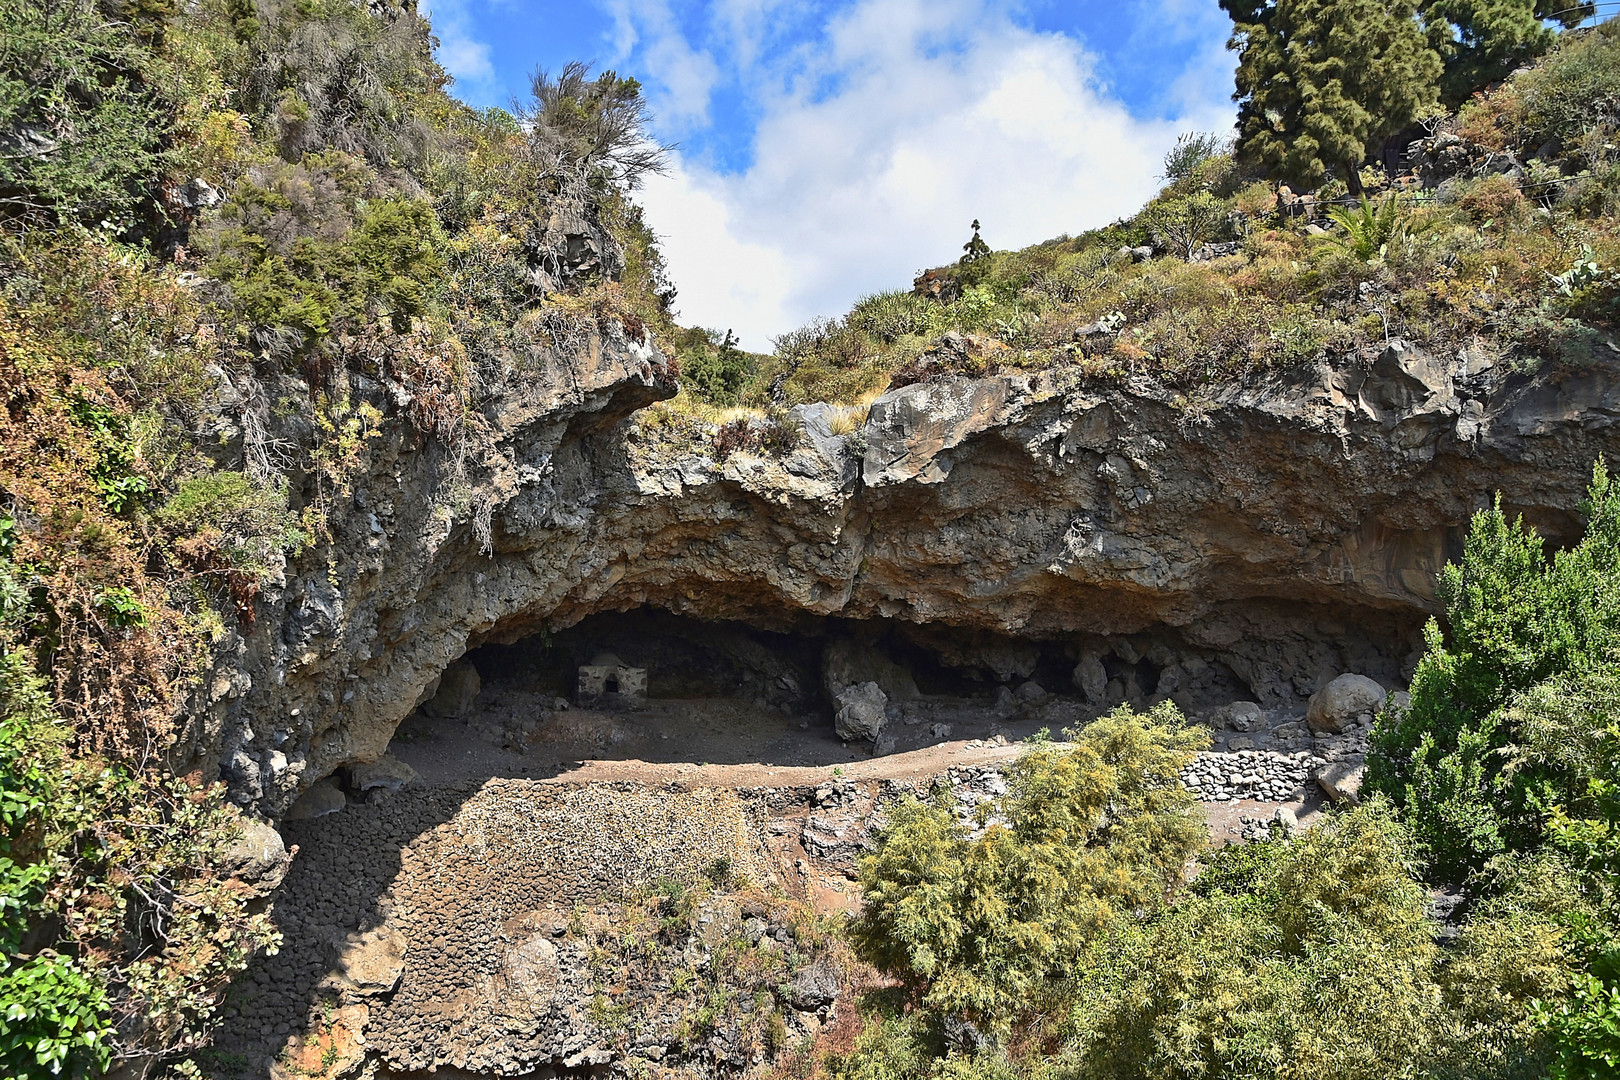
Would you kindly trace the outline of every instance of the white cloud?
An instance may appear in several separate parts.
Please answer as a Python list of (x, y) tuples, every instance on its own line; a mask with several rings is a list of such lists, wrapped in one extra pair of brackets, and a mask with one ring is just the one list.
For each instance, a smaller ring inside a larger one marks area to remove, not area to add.
[(641, 63), (656, 73), (661, 84), (652, 95), (652, 102), (664, 125), (675, 128), (706, 123), (711, 94), (719, 78), (719, 69), (708, 52), (693, 48), (681, 31), (668, 0), (609, 0), (606, 6), (614, 21), (613, 40), (621, 61), (639, 46), (642, 51)]
[[(642, 194), (649, 222), (663, 238), (683, 322), (735, 328), (748, 348), (767, 349), (770, 339), (819, 315), (840, 315), (862, 293), (908, 286), (916, 269), (954, 259), (976, 217), (993, 247), (1011, 248), (1102, 224), (1135, 210), (1151, 195), (1164, 151), (1180, 130), (1228, 128), (1232, 107), (1203, 93), (1201, 76), (1188, 76), (1183, 114), (1168, 121), (1139, 121), (1097, 87), (1090, 58), (1074, 39), (1018, 27), (988, 0), (860, 0), (811, 45), (767, 63), (757, 93), (763, 109), (755, 134), (753, 162), (744, 172), (725, 174), (679, 156), (669, 176), (649, 180)], [(666, 78), (650, 50), (651, 70)]]
[(472, 35), (469, 17), (464, 0), (429, 0), (424, 6), (440, 44), (436, 57), (458, 84), (464, 97), (470, 89), (491, 90), (495, 81), (489, 46)]

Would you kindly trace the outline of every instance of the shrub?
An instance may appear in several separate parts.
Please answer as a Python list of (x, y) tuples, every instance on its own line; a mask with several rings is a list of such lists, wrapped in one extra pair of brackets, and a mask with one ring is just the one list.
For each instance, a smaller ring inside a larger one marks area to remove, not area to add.
[[(1252, 885), (1228, 878), (1223, 887), (1205, 889), (1156, 918), (1124, 925), (1094, 945), (1074, 971), (1074, 1001), (1056, 1075), (1092, 1079), (1167, 1080), (1211, 1076), (1248, 1080), (1305, 1080), (1326, 1070), (1346, 1080), (1379, 1080), (1391, 1076), (1539, 1077), (1536, 1037), (1528, 1006), (1537, 996), (1559, 994), (1567, 977), (1555, 931), (1547, 921), (1481, 921), (1459, 953), (1471, 961), (1460, 966), (1437, 947), (1425, 912), (1426, 892), (1410, 874), (1410, 844), (1386, 804), (1373, 804), (1334, 816), (1289, 842), (1266, 845), (1263, 854), (1227, 856), (1249, 863)], [(1491, 946), (1500, 967), (1473, 962), (1482, 943)]]
[(736, 339), (729, 329), (723, 334), (713, 330), (694, 330), (681, 335), (686, 339), (677, 352), (682, 380), (703, 400), (716, 406), (729, 407), (739, 404), (744, 386), (758, 368), (753, 356), (738, 348)]
[(227, 983), (255, 951), (278, 941), (266, 915), (251, 913), (248, 899), (222, 873), (241, 821), (215, 792), (198, 792), (178, 781), (69, 753), (41, 681), (28, 670), (20, 653), (0, 650), (0, 1002), (0, 1066), (8, 1077), (29, 1078), (100, 1074), (113, 1055), (165, 1054), (195, 1046)]
[(156, 34), (161, 26), (161, 5), (149, 17), (136, 13), (132, 21), (108, 19), (94, 0), (0, 0), (0, 214), (0, 218), (42, 223), (75, 222), (122, 231), (134, 225), (148, 188), (163, 172), (169, 156), (166, 146), (170, 107), (150, 83), (158, 59), (139, 33)]
[(1206, 837), (1196, 806), (1177, 776), (1206, 738), (1184, 726), (1174, 707), (1165, 702), (1143, 717), (1125, 707), (1075, 733), (1073, 746), (1041, 745), (1026, 751), (1011, 767), (1009, 794), (981, 807), (974, 828), (960, 823), (947, 803), (907, 799), (896, 805), (859, 872), (865, 907), (850, 932), (859, 956), (898, 977), (939, 1014), (968, 1016), (1003, 1029), (1032, 1002), (1047, 981), (1063, 978), (1083, 948), (1130, 910), (1156, 908), (1181, 878), (1183, 865)]
[(325, 337), (342, 322), (373, 311), (388, 314), (395, 332), (408, 332), (412, 319), (426, 313), (429, 296), (444, 275), (444, 240), (431, 206), (423, 201), (397, 198), (361, 199), (374, 179), (356, 160), (338, 154), (300, 166), (262, 170), (240, 185), (223, 212), (223, 224), (214, 232), (211, 271), (228, 286), (243, 315), (258, 328), (291, 328), (310, 341)]
[(1363, 262), (1371, 262), (1384, 257), (1392, 248), (1405, 242), (1413, 225), (1411, 216), (1403, 210), (1397, 197), (1391, 193), (1376, 203), (1362, 197), (1356, 208), (1333, 207), (1329, 212), (1330, 217), (1343, 230), (1344, 236), (1328, 236), (1324, 241), (1339, 247)]
[(1198, 192), (1183, 198), (1161, 199), (1150, 203), (1141, 214), (1142, 221), (1161, 244), (1184, 259), (1190, 259), (1194, 251), (1204, 244), (1219, 238), (1224, 234), (1227, 205), (1209, 192)]
[(1179, 135), (1172, 147), (1165, 155), (1162, 165), (1162, 177), (1173, 185), (1194, 178), (1195, 174), (1212, 159), (1229, 151), (1230, 141), (1215, 133), (1190, 132)]
[(1613, 103), (1620, 99), (1620, 27), (1605, 23), (1587, 34), (1566, 36), (1557, 49), (1541, 64), (1514, 78), (1514, 90), (1523, 103), (1517, 142), (1533, 148), (1548, 141), (1570, 144), (1590, 130), (1596, 117), (1594, 106), (1611, 110), (1605, 119), (1611, 131), (1616, 120)]
[(222, 555), (230, 568), (259, 577), (273, 570), (279, 553), (302, 542), (295, 517), (287, 507), (285, 483), (256, 481), (241, 472), (211, 472), (188, 478), (153, 517), (195, 550), (199, 545)]
[(1430, 872), (1441, 880), (1459, 881), (1502, 852), (1530, 850), (1544, 838), (1544, 809), (1557, 791), (1572, 795), (1575, 777), (1546, 761), (1526, 760), (1509, 770), (1507, 748), (1522, 745), (1527, 707), (1545, 699), (1546, 691), (1520, 698), (1548, 680), (1582, 680), (1610, 660), (1620, 627), (1620, 496), (1601, 461), (1595, 465), (1586, 503), (1587, 527), (1580, 543), (1547, 559), (1542, 539), (1519, 521), (1509, 523), (1498, 504), (1474, 516), (1461, 560), (1442, 569), (1436, 593), (1445, 607), (1447, 631), (1432, 619), (1425, 631), (1427, 649), (1413, 678), (1411, 708), (1381, 716), (1372, 736), (1368, 788), (1386, 793), (1401, 806), (1424, 850)]

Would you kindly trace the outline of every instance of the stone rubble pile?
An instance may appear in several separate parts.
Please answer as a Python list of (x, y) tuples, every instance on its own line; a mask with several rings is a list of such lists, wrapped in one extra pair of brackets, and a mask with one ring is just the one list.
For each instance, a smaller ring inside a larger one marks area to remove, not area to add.
[(1181, 775), (1182, 782), (1199, 800), (1227, 802), (1242, 799), (1283, 801), (1303, 797), (1315, 770), (1326, 764), (1326, 760), (1309, 751), (1282, 752), (1246, 749), (1228, 753), (1210, 752), (1200, 753)]

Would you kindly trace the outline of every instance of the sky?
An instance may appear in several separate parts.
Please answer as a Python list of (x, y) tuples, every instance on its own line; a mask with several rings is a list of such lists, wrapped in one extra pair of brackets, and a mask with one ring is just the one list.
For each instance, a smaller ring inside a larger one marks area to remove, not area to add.
[(819, 318), (839, 316), (864, 294), (909, 287), (918, 270), (955, 260), (976, 218), (992, 248), (1014, 248), (1105, 224), (1138, 209), (1157, 189), (1163, 155), (1182, 131), (1231, 131), (1233, 56), (1224, 48), (1231, 24), (1212, 0), (713, 0), (427, 0), (453, 93), (474, 106), (507, 105), (527, 94), (530, 73), (580, 59), (641, 81), (654, 114), (654, 138), (675, 145), (666, 175), (649, 178), (637, 193), (677, 288), (677, 319), (683, 324), (735, 330), (746, 348), (769, 352), (772, 338)]

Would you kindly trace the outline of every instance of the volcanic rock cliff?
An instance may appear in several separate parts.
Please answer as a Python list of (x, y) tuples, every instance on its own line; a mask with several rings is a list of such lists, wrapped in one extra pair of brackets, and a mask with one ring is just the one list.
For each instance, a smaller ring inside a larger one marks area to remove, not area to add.
[[(1395, 683), (1411, 670), (1437, 572), (1493, 493), (1555, 542), (1579, 535), (1576, 506), (1594, 458), (1616, 450), (1620, 362), (1523, 374), (1474, 355), (1431, 355), (1395, 339), (1380, 351), (1187, 397), (1145, 380), (1094, 380), (1063, 371), (923, 382), (883, 394), (855, 433), (834, 436), (827, 406), (798, 407), (804, 438), (786, 456), (682, 447), (636, 425), (635, 411), (674, 392), (664, 357), (614, 326), (491, 393), (481, 408), (487, 437), (472, 459), (390, 424), (367, 445), (361, 476), (329, 515), (332, 543), (297, 560), (261, 600), (256, 622), (222, 646), (182, 751), (204, 775), (222, 775), (237, 801), (278, 817), (304, 788), (341, 767), (378, 758), (401, 720), (433, 692), (445, 668), (472, 647), (565, 628), (596, 612), (647, 606), (778, 630), (835, 620), (891, 620), (945, 664), (978, 668), (1001, 680), (1029, 674), (1029, 642), (1061, 642), (1075, 661), (1075, 685), (1101, 706), (1108, 673), (1129, 662), (1134, 694), (1196, 702), (1219, 671), (1234, 676), (1265, 705), (1294, 703), (1346, 669)], [(217, 405), (221, 455), (241, 454), (244, 431), (296, 440), (305, 416), (222, 384)], [(350, 376), (354, 396), (399, 408), (409, 391)]]

